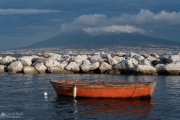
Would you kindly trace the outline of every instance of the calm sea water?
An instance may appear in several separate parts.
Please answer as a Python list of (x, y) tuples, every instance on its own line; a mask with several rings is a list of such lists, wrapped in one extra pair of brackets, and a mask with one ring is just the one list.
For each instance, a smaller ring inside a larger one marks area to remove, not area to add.
[[(24, 119), (28, 120), (39, 119), (58, 120), (60, 119), (64, 120), (85, 119), (102, 120), (133, 119), (143, 119), (166, 120), (164, 119), (172, 120), (176, 120), (180, 119), (180, 76), (137, 76), (113, 75), (91, 74), (42, 74), (32, 75), (14, 74), (10, 74), (2, 73), (0, 76), (0, 119)], [(154, 94), (150, 100), (130, 100), (108, 99), (79, 99), (75, 100), (70, 98), (57, 98), (54, 91), (50, 85), (50, 95), (47, 99), (43, 95), (44, 91), (48, 92), (49, 88), (48, 78), (57, 79), (77, 79), (87, 81), (128, 81), (156, 81), (157, 85)]]

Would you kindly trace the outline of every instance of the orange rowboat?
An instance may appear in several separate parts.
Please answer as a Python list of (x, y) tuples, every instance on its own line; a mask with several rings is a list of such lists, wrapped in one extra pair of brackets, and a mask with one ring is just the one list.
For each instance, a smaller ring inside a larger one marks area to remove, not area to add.
[(58, 97), (59, 96), (71, 96), (75, 98), (76, 97), (81, 97), (100, 98), (132, 98), (151, 97), (152, 93), (153, 94), (156, 84), (155, 82), (89, 82), (64, 80), (50, 80), (50, 82), (52, 85)]

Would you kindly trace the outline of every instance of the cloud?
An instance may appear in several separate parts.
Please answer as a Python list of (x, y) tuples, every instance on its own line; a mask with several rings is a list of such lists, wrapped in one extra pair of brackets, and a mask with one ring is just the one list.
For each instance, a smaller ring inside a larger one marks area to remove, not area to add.
[(97, 27), (102, 27), (106, 25), (103, 25), (107, 23), (107, 16), (103, 14), (91, 14), (89, 15), (82, 15), (77, 18), (71, 23), (64, 23), (61, 27), (61, 32), (72, 31), (82, 30), (87, 28), (90, 27), (88, 28)]
[(83, 26), (97, 26), (99, 24), (105, 23), (107, 18), (107, 16), (102, 14), (92, 14), (94, 15), (90, 14), (92, 15), (83, 15), (77, 18), (72, 24), (75, 24)]
[(145, 30), (142, 29), (131, 25), (120, 25), (117, 21), (116, 23), (116, 18), (108, 18), (106, 15), (102, 14), (92, 14), (88, 15), (82, 15), (74, 20), (73, 22), (68, 24), (66, 23), (61, 26), (61, 32), (82, 30), (90, 34), (97, 35), (97, 34), (106, 33), (140, 33), (144, 34), (146, 33)]
[(0, 15), (4, 15), (19, 14), (23, 15), (34, 14), (41, 14), (54, 13), (61, 12), (59, 10), (55, 10), (43, 9), (0, 9)]
[(136, 32), (144, 34), (147, 32), (145, 31), (154, 31), (152, 27), (151, 30), (144, 30), (149, 27), (155, 26), (154, 28), (155, 30), (155, 27), (170, 27), (168, 26), (175, 27), (180, 26), (180, 12), (168, 12), (164, 11), (164, 10), (157, 13), (154, 13), (149, 10), (145, 9), (141, 9), (139, 13), (135, 14), (122, 14), (121, 16), (117, 17), (107, 17), (106, 15), (102, 14), (98, 14), (82, 15), (77, 18), (72, 22), (63, 24), (60, 31), (82, 30), (92, 34), (99, 33), (105, 33), (109, 32), (114, 33), (132, 33)]
[(117, 21), (121, 23), (128, 23), (141, 25), (144, 24), (164, 24), (173, 25), (177, 24), (180, 25), (180, 12), (167, 12), (163, 10), (157, 13), (154, 13), (149, 10), (145, 9), (141, 9), (139, 13), (137, 14), (122, 14), (120, 17), (116, 18)]

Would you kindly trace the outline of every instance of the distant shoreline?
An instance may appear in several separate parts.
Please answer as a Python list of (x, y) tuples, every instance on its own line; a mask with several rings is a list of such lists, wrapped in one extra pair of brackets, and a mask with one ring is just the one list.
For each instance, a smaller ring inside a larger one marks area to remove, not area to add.
[[(14, 57), (18, 57), (19, 55), (19, 57), (26, 56), (33, 56), (30, 54), (0, 54), (0, 57), (10, 56)], [(38, 55), (36, 56), (40, 56), (42, 55)]]

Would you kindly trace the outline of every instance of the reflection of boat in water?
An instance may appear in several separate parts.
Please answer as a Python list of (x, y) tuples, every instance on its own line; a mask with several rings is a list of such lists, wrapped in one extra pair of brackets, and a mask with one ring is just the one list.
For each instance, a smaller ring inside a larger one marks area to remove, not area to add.
[(88, 82), (78, 81), (60, 80), (50, 80), (50, 82), (52, 85), (58, 97), (63, 95), (67, 96), (80, 97), (102, 98), (132, 98), (149, 97), (153, 94), (156, 84), (155, 82), (103, 82)]
[[(108, 114), (118, 116), (137, 117), (146, 117), (150, 113), (153, 108), (152, 106), (153, 102), (153, 98), (147, 99), (86, 99), (77, 99), (74, 103), (74, 99), (73, 99), (69, 97), (57, 97), (55, 101), (55, 103), (58, 103), (61, 107), (61, 108), (69, 106), (73, 106), (74, 108), (74, 109), (72, 108), (77, 115), (84, 116), (103, 114)], [(56, 104), (56, 108), (57, 108), (57, 104)], [(75, 107), (74, 105), (75, 103)], [(64, 104), (65, 103), (67, 104)]]

